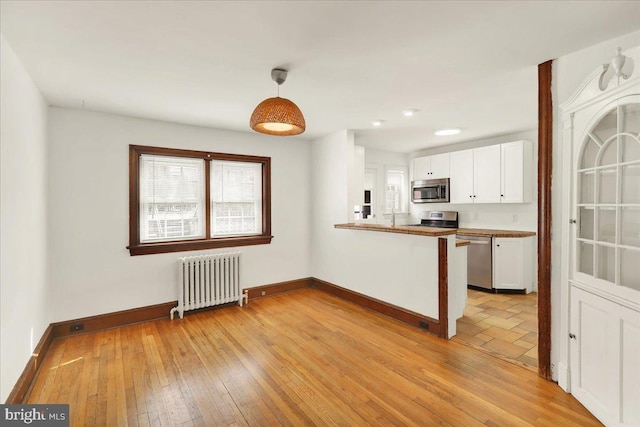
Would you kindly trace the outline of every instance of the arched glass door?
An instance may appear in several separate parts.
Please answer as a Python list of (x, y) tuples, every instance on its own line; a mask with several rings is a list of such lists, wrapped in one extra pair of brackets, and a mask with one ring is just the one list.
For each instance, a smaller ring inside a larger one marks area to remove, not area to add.
[(577, 168), (577, 179), (576, 212), (578, 216), (578, 229), (576, 233), (576, 271), (582, 280), (606, 287), (611, 285), (640, 290), (640, 102), (618, 105), (606, 113), (587, 133), (583, 142)]

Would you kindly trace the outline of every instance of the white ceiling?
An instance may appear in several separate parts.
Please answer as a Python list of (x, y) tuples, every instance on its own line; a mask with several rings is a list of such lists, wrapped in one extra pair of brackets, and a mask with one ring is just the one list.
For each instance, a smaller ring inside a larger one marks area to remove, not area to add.
[[(532, 129), (537, 127), (537, 64), (640, 28), (640, 2), (592, 1), (384, 1), (238, 1), (234, 2), (64, 1), (0, 1), (0, 29), (50, 104), (184, 123), (250, 132), (248, 124), (252, 109), (264, 98), (275, 96), (276, 86), (269, 77), (272, 67), (289, 68), (289, 76), (280, 93), (298, 104), (305, 116), (308, 130), (301, 137), (311, 139), (342, 129), (355, 129), (357, 144), (390, 151), (409, 152), (433, 146)], [(459, 126), (465, 131), (456, 137), (434, 137), (434, 129)], [(417, 108), (421, 111), (410, 120), (401, 115), (402, 109)], [(370, 126), (374, 119), (386, 120), (381, 129)]]

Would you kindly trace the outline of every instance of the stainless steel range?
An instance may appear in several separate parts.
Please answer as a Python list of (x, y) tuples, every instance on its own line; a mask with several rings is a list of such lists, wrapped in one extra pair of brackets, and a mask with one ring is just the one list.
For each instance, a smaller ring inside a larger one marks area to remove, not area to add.
[(458, 228), (458, 212), (454, 211), (425, 211), (422, 216), (421, 223), (412, 225), (419, 226), (433, 227), (444, 228)]

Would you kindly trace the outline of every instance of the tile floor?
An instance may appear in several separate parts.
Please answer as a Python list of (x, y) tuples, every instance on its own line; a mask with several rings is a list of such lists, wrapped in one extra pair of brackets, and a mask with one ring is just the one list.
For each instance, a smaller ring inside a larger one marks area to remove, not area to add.
[(527, 295), (517, 294), (495, 294), (468, 289), (468, 295), (467, 304), (464, 310), (464, 316), (457, 321), (457, 333), (453, 340), (488, 352), (498, 357), (537, 371), (538, 334), (537, 323), (537, 293), (531, 293)]

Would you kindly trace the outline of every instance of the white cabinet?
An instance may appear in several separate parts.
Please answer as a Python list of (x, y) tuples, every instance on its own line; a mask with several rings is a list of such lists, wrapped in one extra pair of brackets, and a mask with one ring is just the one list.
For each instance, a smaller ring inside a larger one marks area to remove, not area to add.
[(500, 203), (500, 146), (496, 145), (450, 153), (450, 203)]
[(529, 141), (516, 141), (514, 142), (482, 147), (450, 153), (450, 203), (522, 203), (531, 201), (531, 193), (532, 147)]
[(473, 203), (473, 186), (474, 182), (473, 169), (474, 164), (473, 159), (473, 150), (464, 150), (450, 153), (450, 203)]
[(532, 193), (532, 144), (528, 141), (515, 141), (508, 143), (500, 144), (500, 156), (501, 160), (500, 167), (501, 174), (500, 179), (500, 203), (523, 203), (531, 201)]
[[(581, 403), (607, 426), (640, 426), (640, 299), (640, 228), (639, 224), (640, 200), (638, 172), (640, 168), (640, 140), (637, 136), (640, 129), (640, 69), (630, 67), (624, 78), (607, 78), (608, 65), (599, 65), (560, 109), (563, 132), (564, 161), (561, 179), (565, 199), (562, 204), (562, 236), (559, 313), (569, 312), (569, 316), (560, 316), (559, 362), (561, 386), (572, 393)], [(640, 45), (623, 53), (619, 52), (614, 61), (640, 63)]]
[(474, 188), (473, 199), (474, 203), (500, 203), (500, 145), (493, 145), (484, 147), (473, 149), (474, 161)]
[(413, 166), (412, 181), (431, 179), (448, 178), (450, 170), (449, 161), (450, 163), (450, 157), (449, 153), (420, 157), (413, 159)]
[(640, 313), (636, 311), (586, 291), (576, 286), (571, 286), (571, 311), (569, 335), (572, 366), (571, 371), (571, 393), (605, 424), (613, 426), (635, 426), (640, 425), (640, 353)]
[(534, 268), (533, 237), (526, 237), (524, 238), (493, 238), (493, 287), (496, 289), (503, 289), (524, 290), (528, 293), (532, 292), (534, 277)]

